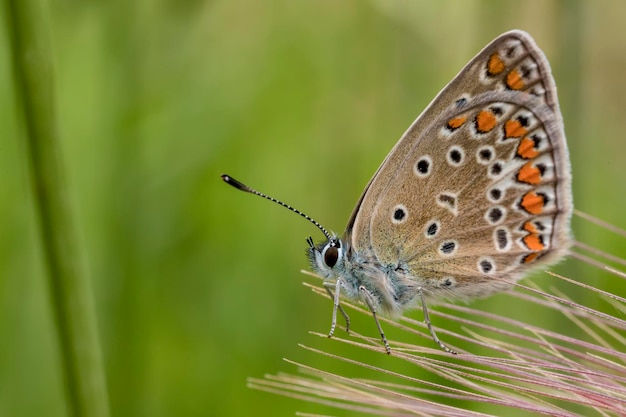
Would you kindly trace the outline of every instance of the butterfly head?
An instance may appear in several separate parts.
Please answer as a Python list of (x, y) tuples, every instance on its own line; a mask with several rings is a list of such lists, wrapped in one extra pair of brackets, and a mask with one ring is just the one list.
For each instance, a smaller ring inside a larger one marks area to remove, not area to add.
[(338, 271), (343, 270), (345, 254), (345, 246), (341, 239), (333, 236), (320, 244), (315, 245), (311, 237), (307, 239), (309, 246), (307, 252), (312, 268), (324, 278), (328, 278), (337, 277)]

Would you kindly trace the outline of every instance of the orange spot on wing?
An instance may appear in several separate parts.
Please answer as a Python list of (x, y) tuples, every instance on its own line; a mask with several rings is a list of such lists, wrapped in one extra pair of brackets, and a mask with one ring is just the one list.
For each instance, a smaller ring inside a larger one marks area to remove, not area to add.
[(487, 65), (488, 74), (491, 75), (496, 75), (502, 72), (505, 68), (505, 64), (497, 53), (493, 53), (489, 58)]
[(529, 263), (535, 260), (540, 254), (541, 253), (535, 252), (533, 253), (531, 253), (525, 256), (522, 260), (523, 263)]
[(518, 181), (528, 184), (535, 185), (539, 184), (541, 177), (541, 171), (535, 166), (533, 166), (531, 162), (528, 162), (520, 169), (517, 175)]
[(545, 205), (545, 195), (539, 194), (533, 191), (530, 191), (523, 196), (520, 204), (522, 208), (531, 214), (536, 215), (541, 214)]
[(528, 249), (535, 251), (539, 251), (545, 249), (545, 246), (542, 241), (540, 236), (537, 232), (536, 226), (531, 222), (526, 222), (522, 228), (530, 233), (521, 239)]
[(493, 112), (487, 110), (483, 110), (476, 116), (476, 127), (479, 133), (485, 133), (491, 131), (496, 125), (496, 118)]
[(504, 128), (505, 134), (505, 138), (517, 138), (521, 137), (527, 133), (527, 129), (523, 127), (520, 121), (516, 120), (508, 120), (505, 124)]
[(452, 119), (448, 121), (447, 125), (449, 129), (453, 129), (451, 130), (457, 129), (463, 125), (466, 121), (467, 118), (465, 116), (461, 116)]
[(539, 235), (535, 234), (531, 234), (526, 236), (523, 238), (524, 243), (530, 250), (537, 251), (542, 250), (544, 247), (543, 243), (542, 243)]
[(524, 223), (523, 228), (526, 231), (532, 234), (537, 234), (537, 229), (535, 225), (532, 222), (528, 221)]
[(525, 159), (531, 159), (536, 157), (539, 153), (535, 147), (536, 145), (534, 141), (528, 137), (524, 137), (520, 142), (517, 151), (517, 155)]
[(513, 90), (521, 90), (525, 86), (524, 82), (521, 77), (517, 70), (512, 70), (512, 71), (508, 73), (506, 79), (506, 83), (509, 88)]

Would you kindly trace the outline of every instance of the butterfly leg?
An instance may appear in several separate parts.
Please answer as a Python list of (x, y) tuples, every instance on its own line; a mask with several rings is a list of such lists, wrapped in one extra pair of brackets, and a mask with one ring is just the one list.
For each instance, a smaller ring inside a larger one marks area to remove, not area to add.
[(424, 321), (434, 341), (438, 344), (440, 348), (446, 352), (453, 354), (457, 354), (457, 352), (450, 348), (445, 345), (438, 337), (431, 323), (430, 318), (423, 291), (420, 288), (419, 292), (423, 309)]
[(341, 305), (339, 301), (340, 289), (340, 281), (341, 280), (337, 279), (335, 294), (331, 291), (325, 283), (324, 288), (329, 295), (333, 301), (334, 305), (332, 318), (331, 329), (329, 333), (328, 337), (332, 337), (336, 326), (336, 322), (337, 308), (344, 318), (346, 323), (346, 332), (349, 333), (350, 329), (350, 318)]
[(376, 309), (374, 306), (373, 298), (371, 294), (364, 286), (360, 286), (359, 291), (363, 294), (363, 298), (371, 312), (374, 319), (382, 340), (384, 344), (387, 354), (391, 354), (391, 349), (389, 344), (383, 331), (379, 321), (376, 313)]

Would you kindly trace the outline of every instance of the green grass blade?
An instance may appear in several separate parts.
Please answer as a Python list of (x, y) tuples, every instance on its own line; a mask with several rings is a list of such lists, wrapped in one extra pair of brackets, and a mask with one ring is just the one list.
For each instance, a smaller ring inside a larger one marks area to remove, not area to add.
[(45, 258), (48, 269), (49, 287), (62, 358), (62, 365), (65, 378), (69, 402), (68, 408), (71, 415), (78, 416), (105, 417), (109, 415), (104, 374), (99, 345), (92, 297), (81, 248), (75, 227), (60, 149), (60, 137), (55, 110), (48, 23), (39, 0), (6, 0), (7, 27), (11, 41), (15, 86), (19, 106), (24, 116), (26, 147), (32, 184)]

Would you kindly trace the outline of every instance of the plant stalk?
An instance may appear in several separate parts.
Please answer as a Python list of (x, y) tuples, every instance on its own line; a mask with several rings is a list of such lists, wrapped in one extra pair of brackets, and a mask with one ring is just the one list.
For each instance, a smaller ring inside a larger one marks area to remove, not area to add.
[(60, 146), (61, 142), (55, 107), (49, 24), (46, 13), (40, 0), (5, 0), (7, 25), (11, 48), (15, 89), (19, 111), (23, 116), (25, 129), (24, 138), (29, 171), (48, 278), (48, 285), (61, 355), (61, 361), (68, 401), (68, 414), (77, 417), (107, 417), (109, 413), (104, 372), (98, 338), (92, 294), (70, 201)]

